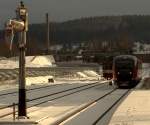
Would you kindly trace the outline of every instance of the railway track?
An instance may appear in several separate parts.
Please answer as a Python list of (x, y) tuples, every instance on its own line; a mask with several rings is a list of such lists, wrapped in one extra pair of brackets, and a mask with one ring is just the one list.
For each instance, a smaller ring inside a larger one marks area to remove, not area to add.
[(121, 100), (128, 94), (130, 90), (128, 90), (125, 92), (113, 103), (99, 116), (92, 124), (93, 125), (101, 124), (101, 121), (107, 114), (108, 113), (117, 105), (120, 101)]
[[(92, 83), (84, 85), (79, 85), (81, 86), (74, 87), (60, 91), (52, 93), (51, 93), (37, 97), (28, 99), (27, 101), (28, 109), (34, 107), (34, 106), (38, 106), (42, 104), (46, 103), (50, 101), (59, 99), (73, 94), (78, 93), (82, 91), (86, 91), (85, 90), (93, 88), (93, 87), (102, 86), (106, 83), (105, 82), (103, 83), (99, 83), (95, 82), (97, 83)], [(13, 105), (6, 105), (8, 106), (1, 107), (0, 110), (1, 114), (0, 112), (1, 115), (0, 116), (1, 119), (5, 117), (7, 117), (13, 114), (12, 110), (11, 112), (12, 108)], [(32, 91), (36, 90), (40, 91), (40, 88), (36, 88), (32, 89), (28, 90), (28, 91)], [(17, 103), (13, 104), (16, 106), (19, 104)], [(6, 97), (6, 94), (4, 94), (0, 96), (4, 96), (5, 95)], [(44, 87), (48, 87), (50, 86), (46, 86)], [(17, 109), (15, 112), (17, 113)], [(7, 93), (10, 94), (12, 93)], [(12, 94), (14, 94), (13, 92)], [(43, 87), (42, 88), (43, 90)]]
[[(44, 91), (48, 90), (49, 92), (50, 89), (54, 89), (54, 87), (59, 87), (63, 86), (64, 88), (64, 86), (68, 87), (64, 89), (66, 90), (63, 89), (59, 91), (57, 90), (59, 92), (52, 93), (49, 95), (53, 95), (68, 91), (73, 90), (79, 88), (83, 88), (81, 87), (92, 85), (97, 83), (88, 83), (84, 85), (77, 85), (77, 88), (76, 86), (75, 88), (73, 84), (68, 84), (64, 85), (66, 84), (61, 84), (47, 85), (38, 87), (30, 88), (26, 90), (26, 91), (29, 96), (29, 92), (33, 93), (31, 92), (35, 91), (35, 96), (37, 92), (38, 93), (37, 91), (41, 92)], [(1, 99), (6, 98), (9, 96), (18, 96), (18, 91), (13, 91), (11, 92), (6, 92), (8, 93), (4, 92), (0, 93), (0, 97)], [(40, 98), (40, 97), (36, 97), (36, 99)], [(69, 86), (71, 88), (68, 89)], [(32, 99), (28, 99), (28, 101), (30, 100)], [(44, 96), (40, 96), (42, 97)], [(0, 108), (1, 110), (1, 106)]]
[[(113, 102), (107, 102), (110, 103), (109, 106), (106, 106), (107, 107), (100, 112), (96, 111), (96, 107), (95, 105), (100, 104), (97, 107), (98, 108), (103, 108), (104, 106), (104, 105), (108, 105), (105, 100), (107, 98), (108, 98), (114, 94), (112, 93), (114, 93), (120, 89), (114, 88), (114, 89), (109, 91), (109, 92), (98, 98), (94, 100), (82, 107), (72, 112), (67, 115), (63, 116), (65, 117), (61, 117), (61, 118), (56, 120), (49, 124), (52, 125), (71, 125), (69, 124), (74, 125), (80, 124), (93, 125), (105, 125), (100, 121), (118, 104), (130, 91), (131, 90), (127, 90), (120, 95), (119, 96), (119, 97), (115, 99), (115, 97)], [(91, 113), (94, 112), (98, 112), (94, 114)], [(104, 102), (104, 103), (102, 102), (103, 100)], [(42, 123), (41, 120), (40, 122)], [(90, 119), (91, 118), (93, 119)]]
[[(29, 89), (26, 89), (26, 92), (34, 90), (42, 89), (49, 88), (55, 86), (62, 85), (60, 84), (56, 84), (54, 85), (49, 85), (38, 87), (33, 88)], [(14, 94), (18, 94), (18, 91), (11, 91), (13, 92), (1, 93), (0, 92), (0, 97), (5, 98), (2, 96), (6, 96)]]

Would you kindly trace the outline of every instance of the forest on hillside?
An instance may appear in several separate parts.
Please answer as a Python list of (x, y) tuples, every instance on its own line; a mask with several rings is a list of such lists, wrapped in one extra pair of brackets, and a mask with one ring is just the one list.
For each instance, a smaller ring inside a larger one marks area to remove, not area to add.
[[(133, 15), (131, 16), (110, 16), (94, 17), (90, 17), (72, 20), (71, 20), (64, 22), (50, 22), (50, 45), (61, 44), (69, 44), (71, 45), (77, 43), (83, 43), (89, 47), (86, 48), (90, 49), (94, 49), (98, 50), (101, 49), (101, 43), (105, 41), (109, 42), (110, 46), (115, 48), (116, 49), (127, 49), (131, 48), (133, 42), (137, 41), (150, 43), (150, 16), (148, 15)], [(29, 29), (27, 37), (27, 53), (32, 54), (30, 53), (35, 53), (40, 52), (46, 48), (46, 24), (42, 23), (40, 24), (31, 24), (29, 25)], [(6, 56), (9, 53), (8, 50), (6, 55), (6, 51), (4, 48), (7, 48), (7, 43), (4, 42), (4, 31), (0, 31), (0, 55), (4, 54), (5, 52)], [(14, 47), (14, 51), (18, 51), (16, 49), (17, 42), (15, 42)]]

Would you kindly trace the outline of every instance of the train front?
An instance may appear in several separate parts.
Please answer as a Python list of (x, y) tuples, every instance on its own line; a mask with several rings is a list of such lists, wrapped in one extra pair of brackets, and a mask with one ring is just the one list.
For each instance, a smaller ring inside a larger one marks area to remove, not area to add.
[(136, 83), (134, 83), (135, 67), (136, 67), (135, 64), (135, 59), (127, 56), (121, 56), (119, 57), (115, 59), (114, 58), (113, 67), (113, 80), (115, 84), (119, 87), (124, 86), (132, 86)]

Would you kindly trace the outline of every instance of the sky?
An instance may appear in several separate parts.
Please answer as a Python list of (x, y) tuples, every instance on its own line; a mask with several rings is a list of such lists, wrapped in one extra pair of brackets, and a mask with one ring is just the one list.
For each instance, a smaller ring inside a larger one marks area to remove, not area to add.
[[(96, 16), (115, 15), (126, 15), (141, 14), (150, 15), (150, 0), (23, 0), (28, 9), (29, 13), (29, 23), (38, 23), (45, 22), (45, 13), (49, 12), (49, 17), (51, 21), (56, 21), (60, 22), (64, 21), (83, 17)], [(0, 27), (2, 27), (3, 26), (5, 21), (11, 18), (15, 18), (15, 10), (20, 1), (21, 0), (0, 0)]]

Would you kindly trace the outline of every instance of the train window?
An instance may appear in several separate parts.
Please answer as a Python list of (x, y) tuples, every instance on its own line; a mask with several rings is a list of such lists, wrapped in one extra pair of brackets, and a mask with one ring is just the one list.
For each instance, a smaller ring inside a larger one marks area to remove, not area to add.
[(119, 68), (122, 69), (129, 69), (133, 68), (134, 64), (135, 63), (131, 60), (117, 60), (115, 63), (115, 67), (119, 69)]

